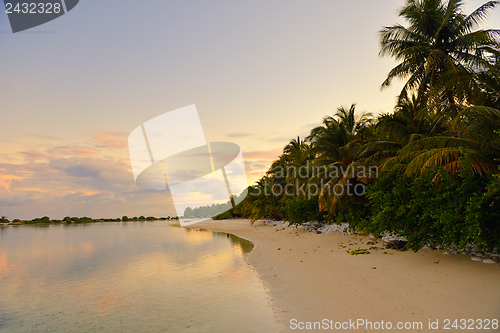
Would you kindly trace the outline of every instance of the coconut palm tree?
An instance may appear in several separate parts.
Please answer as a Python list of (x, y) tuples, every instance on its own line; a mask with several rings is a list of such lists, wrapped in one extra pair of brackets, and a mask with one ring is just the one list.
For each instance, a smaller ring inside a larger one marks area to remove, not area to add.
[(496, 55), (494, 61), (493, 59), (494, 64), (490, 70), (482, 72), (478, 74), (479, 89), (478, 89), (473, 97), (471, 104), (487, 106), (495, 108), (500, 110), (500, 53)]
[(484, 106), (463, 107), (454, 120), (453, 125), (460, 130), (461, 136), (442, 136), (427, 137), (411, 142), (400, 150), (399, 156), (410, 161), (407, 167), (406, 172), (408, 176), (425, 172), (434, 167), (442, 167), (451, 174), (455, 174), (465, 166), (460, 165), (460, 159), (468, 158), (467, 172), (488, 178), (491, 173), (498, 173), (498, 168), (495, 160), (500, 157), (500, 137), (494, 132), (500, 128), (500, 110)]
[(368, 134), (367, 130), (371, 122), (371, 114), (367, 113), (363, 113), (358, 118), (355, 114), (355, 104), (353, 104), (347, 109), (341, 105), (334, 116), (328, 116), (324, 118), (321, 125), (312, 129), (310, 134), (305, 140), (310, 142), (317, 155), (316, 159), (318, 163), (325, 165), (330, 163), (341, 162), (347, 165), (353, 162), (364, 139)]
[(295, 184), (300, 185), (307, 181), (307, 172), (299, 172), (299, 170), (309, 167), (309, 163), (314, 159), (314, 152), (309, 144), (297, 137), (297, 139), (293, 139), (283, 148), (283, 153), (271, 166), (267, 174), (273, 184)]
[(398, 15), (409, 21), (409, 26), (405, 27), (399, 24), (383, 28), (380, 32), (381, 56), (389, 55), (395, 58), (400, 63), (390, 71), (386, 79), (382, 84), (382, 88), (389, 86), (395, 77), (406, 80), (399, 98), (403, 99), (409, 92), (416, 91), (419, 103), (424, 106), (430, 99), (435, 103), (445, 101), (450, 104), (467, 100), (475, 90), (481, 89), (478, 80), (478, 74), (492, 69), (494, 65), (494, 55), (498, 54), (500, 31), (491, 29), (483, 30), (475, 30), (483, 19), (487, 17), (489, 11), (498, 5), (500, 1), (489, 1), (478, 8), (468, 16), (463, 13), (463, 0), (408, 0)]
[(359, 179), (356, 175), (356, 168), (363, 165), (363, 160), (360, 160), (359, 155), (367, 137), (369, 136), (372, 119), (370, 114), (365, 113), (358, 117), (355, 114), (355, 103), (348, 108), (340, 106), (334, 116), (328, 116), (323, 119), (322, 125), (312, 129), (310, 134), (306, 140), (310, 142), (316, 154), (316, 159), (314, 160), (313, 167), (320, 171), (315, 173), (308, 181), (309, 184), (322, 185), (321, 191), (319, 195), (319, 203), (321, 211), (335, 206), (342, 201), (343, 196), (333, 192), (333, 188), (343, 188), (357, 181), (367, 181), (367, 178)]
[(364, 145), (363, 150), (359, 156), (366, 159), (364, 164), (371, 165), (376, 165), (383, 171), (390, 168), (393, 163), (398, 159), (398, 153), (403, 147), (411, 142), (427, 137), (444, 134), (446, 129), (443, 123), (443, 116), (438, 112), (433, 111), (427, 107), (423, 108), (418, 106), (417, 96), (414, 94), (399, 101), (394, 112), (380, 115), (375, 126), (376, 134), (372, 136), (375, 140), (370, 141)]

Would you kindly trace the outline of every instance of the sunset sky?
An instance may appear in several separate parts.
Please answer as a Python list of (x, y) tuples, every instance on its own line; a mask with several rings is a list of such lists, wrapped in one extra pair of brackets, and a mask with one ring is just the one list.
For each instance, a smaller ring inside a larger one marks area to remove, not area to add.
[[(165, 191), (142, 190), (136, 186), (131, 170), (126, 139), (131, 131), (144, 122), (163, 113), (196, 103), (207, 141), (228, 141), (240, 145), (247, 165), (248, 178), (253, 180), (280, 154), (284, 145), (299, 134), (303, 138), (324, 116), (333, 114), (338, 106), (356, 103), (358, 112), (384, 113), (392, 110), (401, 85), (398, 81), (389, 89), (380, 90), (380, 86), (390, 69), (396, 65), (393, 59), (379, 57), (378, 31), (384, 26), (405, 22), (396, 15), (404, 0), (220, 1), (186, 1), (82, 0), (72, 11), (53, 21), (26, 31), (12, 34), (4, 9), (0, 14), (0, 141), (0, 214), (12, 219), (29, 219), (46, 215), (56, 219), (66, 216), (114, 217), (146, 215), (165, 216), (174, 214)], [(500, 28), (500, 12), (497, 8), (484, 26)], [(466, 4), (467, 13), (485, 2), (468, 0)]]

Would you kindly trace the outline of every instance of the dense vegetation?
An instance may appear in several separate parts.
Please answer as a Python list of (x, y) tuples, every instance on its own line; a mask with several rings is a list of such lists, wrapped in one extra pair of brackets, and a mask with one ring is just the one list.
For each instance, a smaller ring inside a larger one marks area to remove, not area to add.
[(381, 55), (393, 56), (399, 63), (389, 73), (381, 87), (389, 86), (395, 78), (406, 81), (393, 112), (374, 116), (368, 113), (356, 114), (354, 104), (349, 107), (339, 107), (335, 115), (325, 117), (321, 125), (311, 130), (309, 136), (292, 140), (284, 147), (283, 152), (261, 179), (249, 189), (249, 194), (243, 202), (220, 217), (244, 216), (254, 220), (262, 218), (281, 219), (296, 223), (312, 220), (335, 222), (347, 221), (355, 231), (378, 234), (386, 230), (406, 236), (412, 249), (418, 250), (423, 242), (463, 245), (469, 242), (478, 242), (481, 246), (490, 247), (500, 242), (500, 179), (498, 166), (500, 158), (500, 31), (478, 29), (479, 24), (499, 2), (491, 0), (467, 16), (463, 12), (463, 2), (459, 0), (408, 0), (399, 15), (409, 24), (384, 27), (380, 32)]
[[(141, 216), (137, 217), (130, 217), (124, 216), (121, 218), (105, 218), (95, 219), (88, 217), (71, 217), (67, 216), (61, 220), (53, 219), (47, 216), (40, 218), (35, 218), (31, 220), (22, 220), (16, 219), (12, 220), (12, 223), (23, 224), (49, 224), (64, 223), (68, 224), (75, 223), (82, 223), (105, 222), (111, 222), (144, 221), (149, 221), (164, 220), (177, 219), (177, 217), (161, 217), (159, 218), (150, 216), (150, 217)], [(0, 222), (3, 223), (8, 223), (10, 222), (6, 216), (2, 216)]]
[(228, 211), (232, 206), (229, 201), (226, 203), (220, 204), (216, 204), (194, 208), (187, 207), (184, 212), (184, 218), (208, 218), (219, 214), (217, 213)]

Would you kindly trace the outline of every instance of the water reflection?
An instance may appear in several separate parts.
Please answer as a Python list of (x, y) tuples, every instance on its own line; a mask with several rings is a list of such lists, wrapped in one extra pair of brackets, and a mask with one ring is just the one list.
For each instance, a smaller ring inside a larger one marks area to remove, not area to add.
[(255, 273), (246, 263), (243, 255), (251, 251), (253, 244), (236, 236), (197, 229), (173, 228), (159, 221), (148, 223), (108, 223), (80, 225), (51, 225), (43, 228), (31, 226), (0, 229), (0, 289), (2, 293), (0, 300), (0, 332), (34, 332), (54, 329), (62, 331), (157, 331), (162, 330), (176, 332), (188, 331), (225, 332), (273, 332), (274, 318), (262, 285)]

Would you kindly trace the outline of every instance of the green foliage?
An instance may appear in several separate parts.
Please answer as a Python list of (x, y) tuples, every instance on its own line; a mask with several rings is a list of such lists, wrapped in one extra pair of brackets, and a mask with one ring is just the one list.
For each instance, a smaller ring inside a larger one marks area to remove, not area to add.
[[(388, 75), (382, 86), (388, 86), (396, 77), (406, 81), (394, 111), (374, 118), (367, 114), (356, 113), (354, 104), (349, 108), (340, 107), (334, 115), (325, 117), (321, 125), (313, 128), (306, 140), (293, 139), (284, 147), (283, 152), (259, 181), (249, 188), (249, 196), (234, 211), (254, 221), (261, 218), (286, 219), (294, 223), (323, 218), (332, 222), (348, 222), (354, 231), (378, 234), (388, 231), (407, 237), (411, 249), (418, 250), (424, 242), (464, 245), (468, 242), (478, 242), (481, 246), (490, 247), (500, 241), (500, 182), (499, 178), (500, 144), (500, 112), (500, 43), (498, 30), (476, 29), (490, 10), (499, 5), (500, 1), (489, 1), (467, 16), (463, 12), (463, 1), (425, 0), (408, 0), (399, 13), (408, 22), (408, 27), (398, 24), (380, 30), (381, 55), (390, 55), (400, 62)], [(320, 188), (319, 195), (273, 193), (276, 187), (297, 189), (310, 186)], [(354, 175), (347, 171), (359, 168), (377, 167), (381, 175)], [(361, 183), (367, 188), (366, 195), (350, 195), (344, 190)], [(323, 176), (309, 172), (321, 168), (326, 171)], [(318, 215), (319, 210), (326, 211), (326, 216)], [(334, 174), (331, 170), (341, 170), (340, 174)], [(288, 172), (298, 169), (306, 172)]]
[[(357, 230), (375, 234), (379, 234), (386, 230), (393, 231), (408, 239), (410, 248), (416, 251), (420, 248), (423, 242), (432, 242), (438, 244), (455, 244), (462, 247), (468, 242), (479, 242), (483, 245), (491, 246), (500, 240), (498, 225), (499, 210), (492, 205), (499, 195), (495, 177), (488, 191), (484, 193), (488, 179), (474, 176), (464, 172), (459, 178), (454, 178), (441, 169), (436, 171), (440, 176), (439, 181), (432, 181), (436, 174), (432, 172), (425, 173), (415, 178), (408, 177), (403, 173), (404, 165), (399, 164), (395, 166), (366, 191), (369, 202), (369, 216), (350, 224)], [(483, 223), (483, 213), (489, 222)]]
[[(399, 13), (407, 22), (407, 27), (399, 24), (383, 28), (380, 32), (381, 55), (390, 55), (400, 63), (388, 73), (383, 86), (389, 86), (395, 78), (406, 80), (393, 112), (374, 117), (357, 111), (353, 103), (349, 108), (340, 106), (332, 116), (326, 116), (320, 125), (312, 129), (306, 139), (294, 138), (283, 148), (283, 152), (255, 185), (248, 187), (248, 196), (235, 207), (233, 202), (186, 209), (183, 217), (225, 219), (238, 216), (247, 217), (253, 221), (264, 218), (289, 221), (295, 225), (312, 220), (349, 223), (354, 231), (378, 234), (388, 231), (407, 237), (412, 250), (418, 250), (424, 242), (463, 245), (468, 242), (477, 242), (485, 248), (500, 242), (500, 140), (500, 44), (498, 30), (476, 29), (491, 9), (499, 5), (500, 1), (489, 1), (467, 16), (463, 12), (464, 1), (424, 0), (407, 0)], [(348, 195), (346, 190), (359, 184), (367, 187), (366, 195)], [(349, 173), (360, 167), (377, 169), (376, 175)], [(65, 217), (66, 223), (81, 223), (97, 221), (89, 218)], [(22, 223), (55, 223), (59, 221), (43, 217)], [(143, 216), (130, 218), (123, 216), (122, 221), (155, 220)], [(311, 194), (300, 190), (310, 188), (318, 190)], [(331, 189), (336, 187), (342, 190), (340, 195)], [(121, 219), (103, 219), (100, 221), (117, 221)], [(320, 169), (326, 171), (322, 174), (313, 172)]]
[[(63, 220), (51, 219), (47, 216), (39, 218), (35, 218), (31, 220), (23, 220), (15, 219), (13, 222), (24, 224), (49, 224), (60, 223), (65, 222), (66, 224), (77, 223), (82, 223), (105, 222), (115, 222), (135, 220), (137, 221), (138, 219), (137, 217), (133, 218), (128, 218), (126, 215), (121, 218), (105, 218), (95, 219), (88, 217), (71, 217), (67, 216), (62, 219)], [(158, 218), (151, 216), (143, 219), (144, 220), (152, 221), (157, 220), (168, 220), (164, 217), (162, 218)], [(5, 216), (4, 220), (8, 222)], [(172, 219), (169, 216), (168, 219)]]
[(490, 248), (499, 242), (500, 238), (500, 175), (493, 175), (491, 182), (487, 186), (484, 192), (475, 193), (473, 197), (471, 198), (467, 207), (466, 218), (466, 225), (468, 233), (482, 246)]
[(233, 217), (233, 216), (230, 211), (227, 211), (212, 217), (213, 220), (220, 220), (229, 219)]
[(319, 213), (318, 199), (316, 198), (311, 199), (307, 200), (301, 200), (297, 198), (293, 198), (286, 201), (285, 207), (286, 213), (286, 219), (292, 224), (300, 224), (307, 221), (316, 221), (322, 218), (323, 213)]
[(360, 230), (360, 224), (365, 218), (369, 211), (368, 206), (368, 201), (366, 196), (358, 197), (354, 196), (350, 196), (345, 199), (336, 212), (332, 212), (328, 215), (328, 219), (337, 223), (341, 223), (347, 221), (350, 223), (350, 227), (356, 230)]
[(184, 212), (184, 218), (208, 218), (217, 215), (217, 213), (222, 211), (226, 211), (232, 208), (232, 205), (230, 201), (222, 204), (215, 204), (193, 208), (187, 207)]

